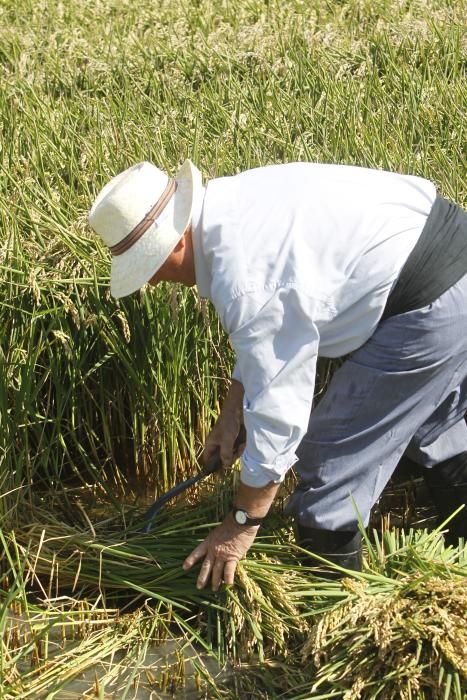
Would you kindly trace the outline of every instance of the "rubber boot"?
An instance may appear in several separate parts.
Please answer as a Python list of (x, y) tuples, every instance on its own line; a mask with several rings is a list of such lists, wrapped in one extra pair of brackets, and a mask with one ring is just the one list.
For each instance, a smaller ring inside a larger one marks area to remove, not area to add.
[(463, 510), (445, 526), (449, 530), (445, 535), (445, 543), (457, 546), (459, 537), (467, 540), (467, 451), (456, 456), (440, 463), (429, 469), (424, 469), (424, 477), (427, 488), (438, 513), (439, 524), (445, 521), (459, 506), (464, 505)]
[[(324, 558), (344, 568), (356, 571), (361, 571), (362, 546), (362, 537), (360, 531), (333, 531), (306, 527), (297, 522), (296, 527), (296, 541), (299, 546)], [(344, 573), (328, 567), (313, 557), (306, 557), (303, 562), (308, 566), (319, 567), (325, 577), (331, 579), (337, 579), (343, 577)]]

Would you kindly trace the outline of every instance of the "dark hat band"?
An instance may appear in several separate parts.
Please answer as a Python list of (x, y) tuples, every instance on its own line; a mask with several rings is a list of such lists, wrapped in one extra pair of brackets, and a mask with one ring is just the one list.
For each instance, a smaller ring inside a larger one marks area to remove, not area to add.
[(144, 217), (138, 225), (126, 236), (114, 246), (109, 247), (110, 253), (114, 256), (121, 255), (131, 248), (153, 224), (160, 215), (167, 205), (177, 188), (177, 184), (175, 179), (169, 178), (167, 185), (158, 201), (156, 203)]

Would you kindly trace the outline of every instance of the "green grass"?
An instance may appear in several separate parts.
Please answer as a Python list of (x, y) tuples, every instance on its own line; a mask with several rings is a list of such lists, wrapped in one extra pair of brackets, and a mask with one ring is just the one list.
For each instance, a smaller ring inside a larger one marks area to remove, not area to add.
[[(224, 601), (201, 596), (178, 568), (190, 546), (230, 506), (231, 482), (191, 494), (189, 504), (202, 503), (192, 513), (169, 536), (171, 554), (160, 571), (153, 572), (154, 542), (146, 543), (142, 555), (148, 569), (141, 570), (137, 542), (126, 542), (124, 531), (146, 497), (150, 499), (190, 473), (223, 396), (233, 357), (212, 309), (191, 291), (162, 288), (116, 302), (108, 293), (109, 257), (87, 226), (86, 215), (94, 196), (110, 177), (135, 162), (148, 159), (172, 172), (189, 156), (209, 179), (268, 163), (303, 159), (358, 164), (409, 172), (431, 178), (445, 196), (466, 204), (464, 5), (455, 1), (352, 0), (340, 1), (262, 0), (169, 2), (5, 0), (0, 4), (0, 329), (0, 507), (2, 606), (4, 697), (53, 697), (81, 667), (73, 659), (103, 658), (117, 648), (127, 650), (127, 667), (143, 657), (149, 642), (165, 634), (196, 638), (222, 661), (244, 662), (249, 653), (265, 659), (259, 677), (253, 667), (245, 682), (264, 692), (279, 693), (304, 697), (311, 684), (285, 655), (303, 634), (283, 606), (280, 581), (292, 570), (294, 587), (302, 574), (291, 551), (289, 524), (280, 529), (282, 514), (242, 568), (246, 575)], [(80, 610), (82, 626), (76, 631), (79, 653), (65, 644), (59, 664), (39, 665), (53, 630), (68, 630)], [(29, 621), (27, 630), (11, 632), (7, 616), (16, 609)], [(199, 660), (200, 685), (223, 694)], [(321, 363), (319, 391), (333, 368)], [(110, 568), (104, 585), (99, 563), (105, 559)], [(179, 602), (188, 610), (173, 618)], [(307, 610), (311, 600), (306, 595), (300, 602)], [(114, 636), (115, 616), (123, 622)]]

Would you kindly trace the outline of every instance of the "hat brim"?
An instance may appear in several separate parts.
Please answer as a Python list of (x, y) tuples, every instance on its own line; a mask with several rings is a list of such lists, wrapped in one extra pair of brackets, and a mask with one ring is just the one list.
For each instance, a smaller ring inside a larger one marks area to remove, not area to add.
[(181, 166), (175, 177), (177, 188), (174, 195), (173, 212), (172, 216), (161, 225), (155, 224), (149, 228), (139, 240), (126, 252), (112, 258), (110, 290), (112, 295), (116, 298), (121, 298), (129, 295), (138, 290), (150, 280), (164, 263), (184, 233), (192, 217), (193, 205), (195, 192), (202, 187), (201, 173), (188, 158)]

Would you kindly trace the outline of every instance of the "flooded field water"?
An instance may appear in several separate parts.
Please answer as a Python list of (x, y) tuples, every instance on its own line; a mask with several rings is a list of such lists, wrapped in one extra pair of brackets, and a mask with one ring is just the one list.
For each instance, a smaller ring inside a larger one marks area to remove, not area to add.
[[(139, 654), (132, 652), (133, 660), (129, 660), (124, 649), (109, 653), (106, 657), (95, 662), (90, 658), (84, 670), (76, 675), (76, 668), (70, 667), (63, 675), (63, 686), (52, 693), (48, 690), (35, 696), (35, 700), (41, 698), (53, 698), (57, 700), (67, 700), (104, 698), (108, 700), (166, 700), (175, 697), (185, 700), (194, 700), (200, 697), (200, 690), (203, 676), (207, 675), (219, 681), (226, 676), (226, 672), (220, 670), (215, 660), (200, 649), (184, 641), (168, 640), (160, 644), (143, 645)], [(48, 636), (47, 663), (44, 668), (53, 666), (59, 656), (65, 651), (72, 657), (75, 647), (82, 663), (82, 653), (78, 652), (80, 641), (68, 641), (64, 643), (60, 638), (60, 632), (52, 628)], [(10, 615), (6, 626), (22, 632), (30, 627), (27, 618)], [(17, 671), (22, 675), (27, 675), (34, 667), (30, 663), (23, 661), (17, 665)], [(96, 648), (96, 658), (100, 651)]]

